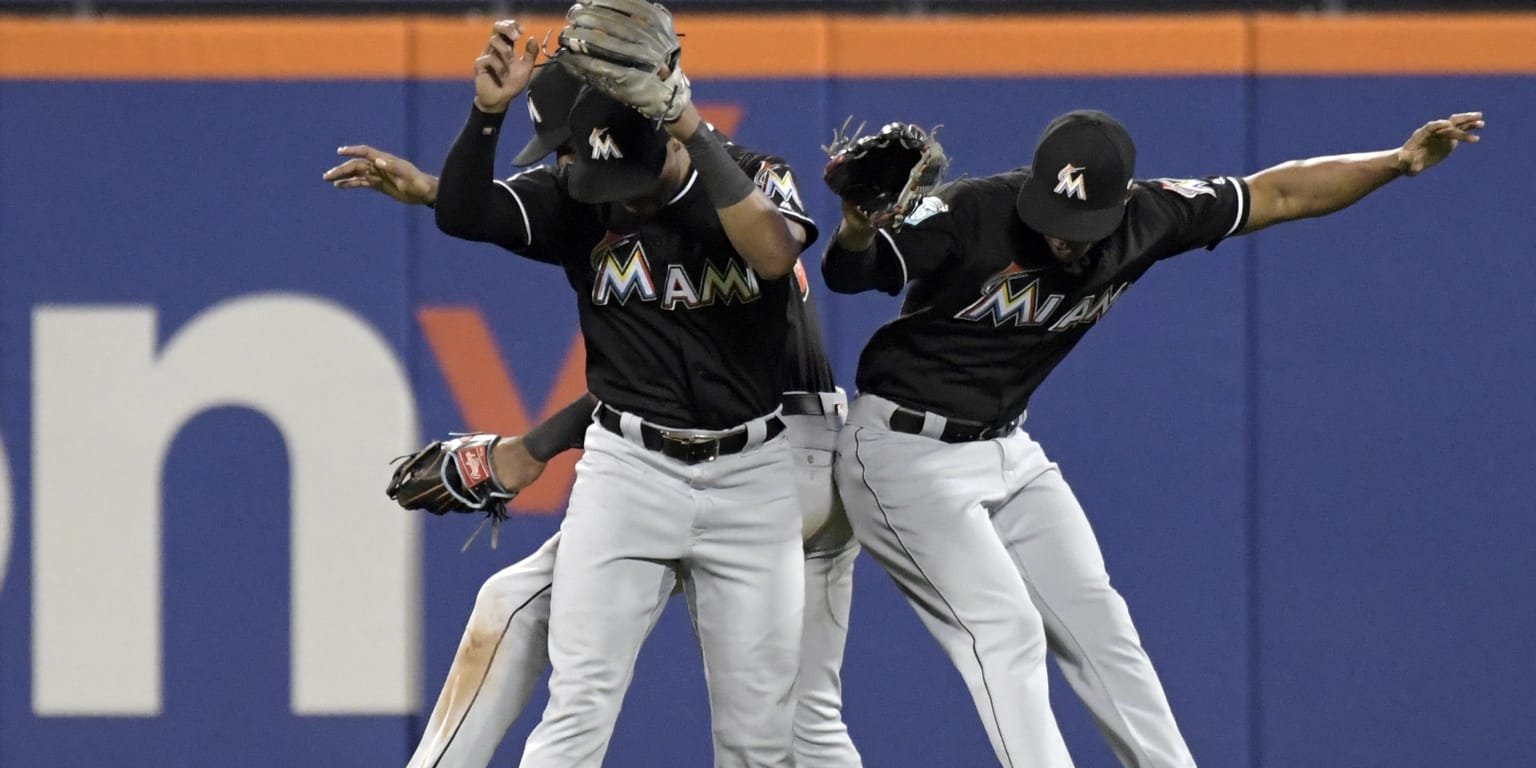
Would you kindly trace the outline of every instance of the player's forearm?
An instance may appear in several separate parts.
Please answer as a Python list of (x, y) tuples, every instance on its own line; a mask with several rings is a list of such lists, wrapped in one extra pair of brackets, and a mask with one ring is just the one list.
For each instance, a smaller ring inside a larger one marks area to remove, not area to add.
[(734, 248), (759, 276), (769, 279), (781, 278), (792, 270), (802, 248), (779, 209), (758, 189), (729, 155), (719, 141), (695, 119), (693, 133), (683, 142), (698, 180), (716, 211), (724, 231)]
[(456, 237), (481, 240), (491, 204), (494, 180), (495, 146), (506, 113), (486, 113), (475, 107), (449, 151), (434, 195), (437, 226), (445, 233)]
[(599, 402), (591, 393), (584, 393), (579, 398), (529, 431), (524, 437), (527, 450), (534, 459), (545, 462), (562, 452), (583, 446), (586, 429), (592, 422), (592, 415)]
[[(823, 254), (821, 271), (828, 289), (837, 293), (852, 294), (875, 290), (892, 294), (899, 293), (903, 283), (900, 277), (889, 276), (893, 271), (890, 264), (895, 258), (894, 254), (883, 254), (878, 242), (872, 240), (864, 249), (848, 249), (841, 238), (834, 237)], [(900, 265), (894, 263), (894, 272), (899, 273)]]
[(1252, 212), (1244, 232), (1250, 232), (1276, 223), (1326, 215), (1347, 207), (1404, 173), (1397, 150), (1320, 157), (1283, 163), (1246, 178), (1252, 198)]
[(800, 243), (793, 237), (787, 221), (777, 208), (760, 193), (755, 193), (731, 207), (716, 210), (723, 228), (733, 247), (759, 276), (768, 279), (776, 279), (788, 274), (792, 270), (801, 249)]

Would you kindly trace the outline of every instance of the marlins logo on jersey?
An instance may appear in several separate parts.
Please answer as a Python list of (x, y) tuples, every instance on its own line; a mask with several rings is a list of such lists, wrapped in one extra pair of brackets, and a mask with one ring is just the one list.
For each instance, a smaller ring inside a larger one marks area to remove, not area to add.
[(791, 210), (804, 210), (792, 173), (787, 167), (776, 166), (764, 161), (754, 178), (754, 182), (770, 200), (776, 203), (779, 207)]
[(749, 303), (761, 297), (761, 291), (756, 274), (737, 259), (731, 259), (723, 267), (711, 261), (706, 262), (701, 274), (694, 279), (681, 264), (669, 264), (659, 287), (642, 242), (633, 235), (619, 235), (609, 232), (592, 251), (592, 262), (596, 273), (592, 291), (592, 304), (602, 306), (614, 300), (622, 306), (634, 295), (644, 302), (660, 301), (663, 309), (696, 309), (717, 303)]
[(1182, 179), (1160, 178), (1151, 181), (1160, 185), (1162, 189), (1173, 192), (1187, 199), (1192, 199), (1201, 195), (1216, 197), (1216, 192), (1210, 181), (1202, 179)]
[(1016, 326), (1039, 326), (1049, 324), (1048, 330), (1057, 332), (1092, 323), (1103, 317), (1129, 286), (1129, 282), (1110, 287), (1102, 293), (1083, 296), (1052, 323), (1052, 318), (1066, 299), (1066, 293), (1046, 293), (1038, 276), (1045, 268), (1025, 269), (1016, 264), (1011, 264), (983, 284), (981, 297), (954, 315), (956, 319), (978, 322), (989, 320), (998, 327), (1008, 324)]

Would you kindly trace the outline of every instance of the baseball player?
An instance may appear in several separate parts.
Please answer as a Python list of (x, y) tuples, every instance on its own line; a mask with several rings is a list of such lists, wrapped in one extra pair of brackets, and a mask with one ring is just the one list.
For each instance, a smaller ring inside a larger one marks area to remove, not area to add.
[(1396, 178), (1415, 175), (1445, 159), (1459, 142), (1476, 142), (1483, 115), (1467, 112), (1429, 122), (1397, 149), (1289, 162), (1246, 177), (1136, 180), (1134, 143), (1122, 125), (1101, 112), (1077, 110), (1050, 122), (1028, 168), (946, 184), (920, 202), (898, 231), (872, 228), (857, 206), (848, 204), (822, 266), (829, 288), (841, 292), (908, 290), (899, 317), (878, 329), (862, 352), (857, 374), (858, 393), (838, 442), (837, 479), (857, 538), (893, 577), (965, 679), (1000, 765), (1045, 768), (1072, 764), (1049, 706), (1044, 659), (1048, 646), (1123, 764), (1130, 766), (1194, 766), (1121, 596), (1111, 587), (1097, 542), (1082, 509), (1057, 468), (1021, 426), (1033, 391), (1134, 281), (1159, 260), (1282, 222), (1336, 212)]
[[(568, 120), (576, 151), (567, 170), (536, 169), (499, 184), (493, 181), (494, 147), (507, 105), (528, 81), (537, 45), (516, 53), (520, 29), (501, 21), (477, 65), (475, 109), (447, 159), (437, 193), (437, 224), (449, 235), (499, 244), (530, 258), (562, 266), (577, 295), (588, 356), (587, 380), (597, 400), (554, 562), (549, 611), (550, 704), (524, 750), (523, 766), (600, 765), (639, 646), (680, 577), (695, 608), (708, 675), (718, 766), (790, 765), (793, 761), (791, 727), (804, 595), (798, 505), (793, 492), (793, 465), (778, 397), (794, 266), (816, 231), (791, 194), (770, 200), (741, 169), (745, 164), (782, 179), (775, 189), (793, 189), (791, 172), (777, 157), (733, 155), (700, 122), (679, 69), (665, 96), (625, 94), (623, 103), (591, 88), (577, 97)], [(671, 27), (661, 8), (641, 2), (628, 9)]]
[[(841, 716), (840, 674), (851, 598), (852, 572), (858, 548), (831, 484), (832, 445), (846, 411), (846, 397), (833, 386), (812, 295), (799, 280), (788, 304), (791, 331), (785, 353), (787, 391), (781, 400), (787, 435), (794, 449), (797, 493), (803, 516), (806, 609), (797, 682), (794, 727), (796, 765), (844, 768), (862, 765)], [(546, 644), (556, 534), (535, 553), (489, 578), (481, 589), (457, 654), (410, 766), (486, 766), (506, 731), (524, 709), (536, 681), (549, 665)], [(536, 480), (550, 457), (580, 445), (597, 401), (585, 396), (520, 437), (497, 442), (492, 462), (501, 486), (516, 492)], [(435, 205), (438, 180), (403, 159), (367, 146), (343, 147), (338, 153), (354, 158), (328, 171), (324, 178), (340, 188), (372, 188), (410, 204)], [(571, 162), (568, 132), (558, 133), (576, 90), (562, 102), (564, 70), (546, 66), (530, 82), (527, 99), (544, 106), (531, 109), (538, 133), (513, 163), (525, 165), (537, 161), (553, 145), (560, 165)]]

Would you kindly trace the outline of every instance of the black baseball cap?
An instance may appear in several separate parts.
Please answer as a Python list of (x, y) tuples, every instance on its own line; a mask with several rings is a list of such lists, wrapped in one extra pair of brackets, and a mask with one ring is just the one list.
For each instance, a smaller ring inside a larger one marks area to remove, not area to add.
[(667, 158), (669, 135), (659, 123), (594, 89), (585, 86), (577, 97), (570, 114), (570, 134), (575, 152), (568, 174), (570, 195), (579, 201), (595, 204), (630, 200), (655, 190)]
[(1032, 229), (1041, 234), (1074, 242), (1093, 242), (1105, 238), (1118, 227), (1123, 217), (1134, 173), (1135, 146), (1123, 125), (1105, 113), (1093, 110), (1078, 110), (1059, 116), (1048, 125), (1035, 150), (1030, 176), (1018, 194), (1016, 204), (1018, 216)]
[(543, 64), (533, 76), (527, 88), (527, 104), (535, 135), (511, 162), (516, 166), (528, 166), (538, 161), (570, 139), (569, 113), (582, 85), (581, 81), (560, 66)]

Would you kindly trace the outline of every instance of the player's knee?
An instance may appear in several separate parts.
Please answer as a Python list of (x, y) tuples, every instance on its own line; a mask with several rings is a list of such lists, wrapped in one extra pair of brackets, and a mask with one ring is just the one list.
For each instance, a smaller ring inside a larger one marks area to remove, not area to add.
[(987, 649), (992, 648), (996, 652), (1014, 659), (1015, 663), (1028, 665), (1043, 664), (1046, 656), (1047, 646), (1045, 630), (1039, 614), (1032, 611), (1011, 611), (988, 620), (978, 621), (970, 625), (976, 650), (980, 651), (983, 658), (988, 657)]

